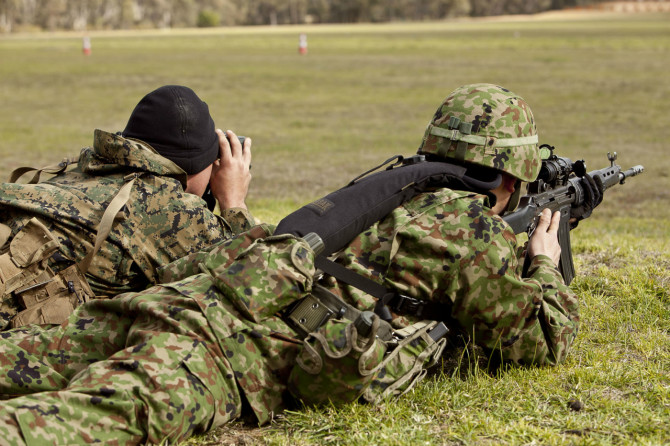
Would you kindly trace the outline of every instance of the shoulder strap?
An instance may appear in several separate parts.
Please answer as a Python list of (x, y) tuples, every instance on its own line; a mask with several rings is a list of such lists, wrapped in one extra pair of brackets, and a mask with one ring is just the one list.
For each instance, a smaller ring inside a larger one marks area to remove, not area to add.
[(35, 172), (34, 176), (28, 182), (28, 184), (34, 184), (38, 183), (43, 172), (55, 175), (62, 173), (67, 169), (69, 165), (74, 164), (78, 162), (79, 156), (70, 158), (66, 157), (59, 163), (43, 167), (39, 169), (32, 167), (20, 167), (14, 170), (11, 174), (9, 180), (10, 183), (14, 183), (25, 174), (29, 172)]
[(378, 283), (322, 256), (315, 258), (315, 266), (325, 273), (376, 298), (377, 302), (375, 312), (383, 321), (390, 321), (392, 317), (391, 311), (400, 314), (415, 316), (422, 319), (439, 320), (450, 320), (451, 310), (451, 304), (433, 302), (421, 300), (401, 294)]
[(413, 197), (432, 188), (447, 187), (454, 189), (473, 190), (473, 186), (468, 181), (466, 167), (440, 162), (427, 162), (423, 156), (419, 155), (398, 161), (385, 170), (357, 178), (346, 186), (301, 208), (285, 217), (277, 226), (275, 234), (289, 233), (301, 237), (311, 232), (318, 234), (325, 243), (324, 255), (328, 255), (345, 247), (359, 234), (376, 222), (384, 218), (394, 209)]
[(79, 264), (82, 273), (85, 274), (88, 270), (93, 259), (99, 250), (102, 244), (109, 234), (112, 228), (114, 221), (123, 207), (129, 200), (132, 187), (136, 180), (141, 174), (133, 173), (124, 178), (125, 183), (111, 201), (104, 213), (98, 226), (94, 247)]

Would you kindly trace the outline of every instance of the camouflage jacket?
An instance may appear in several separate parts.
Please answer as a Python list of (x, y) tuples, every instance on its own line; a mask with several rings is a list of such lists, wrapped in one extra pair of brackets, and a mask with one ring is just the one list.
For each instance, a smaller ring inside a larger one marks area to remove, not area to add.
[[(396, 209), (386, 218), (358, 236), (338, 257), (338, 262), (353, 270), (405, 295), (418, 299), (451, 304), (451, 315), (431, 315), (436, 319), (451, 319), (479, 345), (490, 351), (499, 350), (503, 359), (523, 364), (555, 364), (563, 361), (577, 333), (579, 320), (577, 297), (564, 283), (552, 261), (546, 256), (534, 257), (527, 278), (521, 278), (522, 261), (516, 256), (521, 250), (514, 233), (502, 219), (491, 211), (488, 197), (469, 192), (442, 189), (420, 195)], [(374, 309), (375, 299), (357, 289), (330, 280), (334, 292), (361, 309)], [(405, 327), (413, 319), (396, 315), (393, 324)]]
[(161, 156), (145, 143), (96, 129), (93, 147), (82, 148), (77, 167), (38, 184), (3, 183), (0, 189), (0, 221), (8, 225), (14, 235), (32, 217), (36, 217), (45, 224), (60, 242), (61, 247), (51, 266), (59, 270), (59, 263), (79, 262), (93, 247), (98, 225), (107, 206), (120, 189), (128, 175), (137, 176), (129, 199), (107, 238), (94, 258), (86, 277), (97, 296), (113, 296), (127, 291), (140, 290), (157, 281), (156, 268), (193, 252), (204, 250), (210, 246), (251, 227), (252, 219), (245, 211), (226, 211), (227, 221), (209, 211), (200, 197), (184, 192), (186, 174), (175, 164)]

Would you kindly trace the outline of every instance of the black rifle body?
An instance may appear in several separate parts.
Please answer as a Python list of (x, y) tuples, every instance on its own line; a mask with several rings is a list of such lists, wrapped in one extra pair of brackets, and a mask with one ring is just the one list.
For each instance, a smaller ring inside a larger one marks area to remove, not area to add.
[[(552, 154), (550, 158), (543, 160), (543, 165), (537, 180), (529, 184), (527, 194), (521, 198), (518, 207), (514, 212), (507, 214), (503, 218), (517, 234), (525, 232), (531, 236), (537, 225), (541, 212), (545, 209), (549, 209), (553, 212), (560, 212), (560, 222), (558, 236), (561, 252), (559, 269), (567, 286), (573, 279), (575, 274), (570, 242), (570, 222), (571, 208), (581, 206), (584, 202), (584, 193), (580, 177), (585, 173), (585, 166), (583, 161), (573, 162), (566, 158), (558, 157)], [(605, 190), (617, 184), (623, 184), (626, 178), (637, 175), (643, 172), (643, 166), (638, 165), (624, 171), (620, 166), (614, 163), (616, 159), (616, 153), (612, 156), (608, 155), (611, 166), (589, 172), (590, 176), (601, 181)]]

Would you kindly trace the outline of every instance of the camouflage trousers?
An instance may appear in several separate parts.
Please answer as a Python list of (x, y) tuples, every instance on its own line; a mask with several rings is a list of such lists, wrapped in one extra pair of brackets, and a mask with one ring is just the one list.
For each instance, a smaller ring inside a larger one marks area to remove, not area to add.
[(171, 266), (173, 282), (138, 293), (126, 293), (109, 300), (94, 300), (79, 306), (64, 324), (51, 328), (32, 326), (0, 332), (0, 400), (0, 436), (7, 444), (78, 444), (96, 442), (107, 444), (175, 444), (194, 434), (220, 426), (241, 414), (243, 397), (260, 422), (265, 422), (281, 405), (287, 379), (300, 343), (290, 336), (290, 330), (275, 313), (310, 289), (314, 269), (309, 247), (304, 241), (288, 236), (269, 238), (267, 229), (257, 228), (225, 242), (195, 261), (202, 273), (196, 275), (190, 258)]
[(79, 308), (67, 323), (53, 329), (42, 329), (36, 326), (0, 333), (0, 394), (5, 398), (0, 409), (0, 435), (7, 444), (79, 444), (97, 442), (108, 444), (158, 444), (167, 439), (172, 444), (238, 416), (241, 411), (241, 398), (231, 371), (196, 300), (183, 296), (168, 288), (156, 287), (142, 294), (126, 294), (110, 300), (96, 300)]

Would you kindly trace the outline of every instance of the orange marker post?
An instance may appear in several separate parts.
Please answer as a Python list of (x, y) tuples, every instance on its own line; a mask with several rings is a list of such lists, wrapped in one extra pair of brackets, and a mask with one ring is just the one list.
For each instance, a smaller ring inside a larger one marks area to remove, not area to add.
[(88, 36), (84, 36), (83, 38), (82, 49), (84, 55), (90, 55), (91, 53), (91, 42), (89, 37)]
[(307, 54), (307, 36), (305, 33), (301, 33), (299, 39), (299, 54)]

